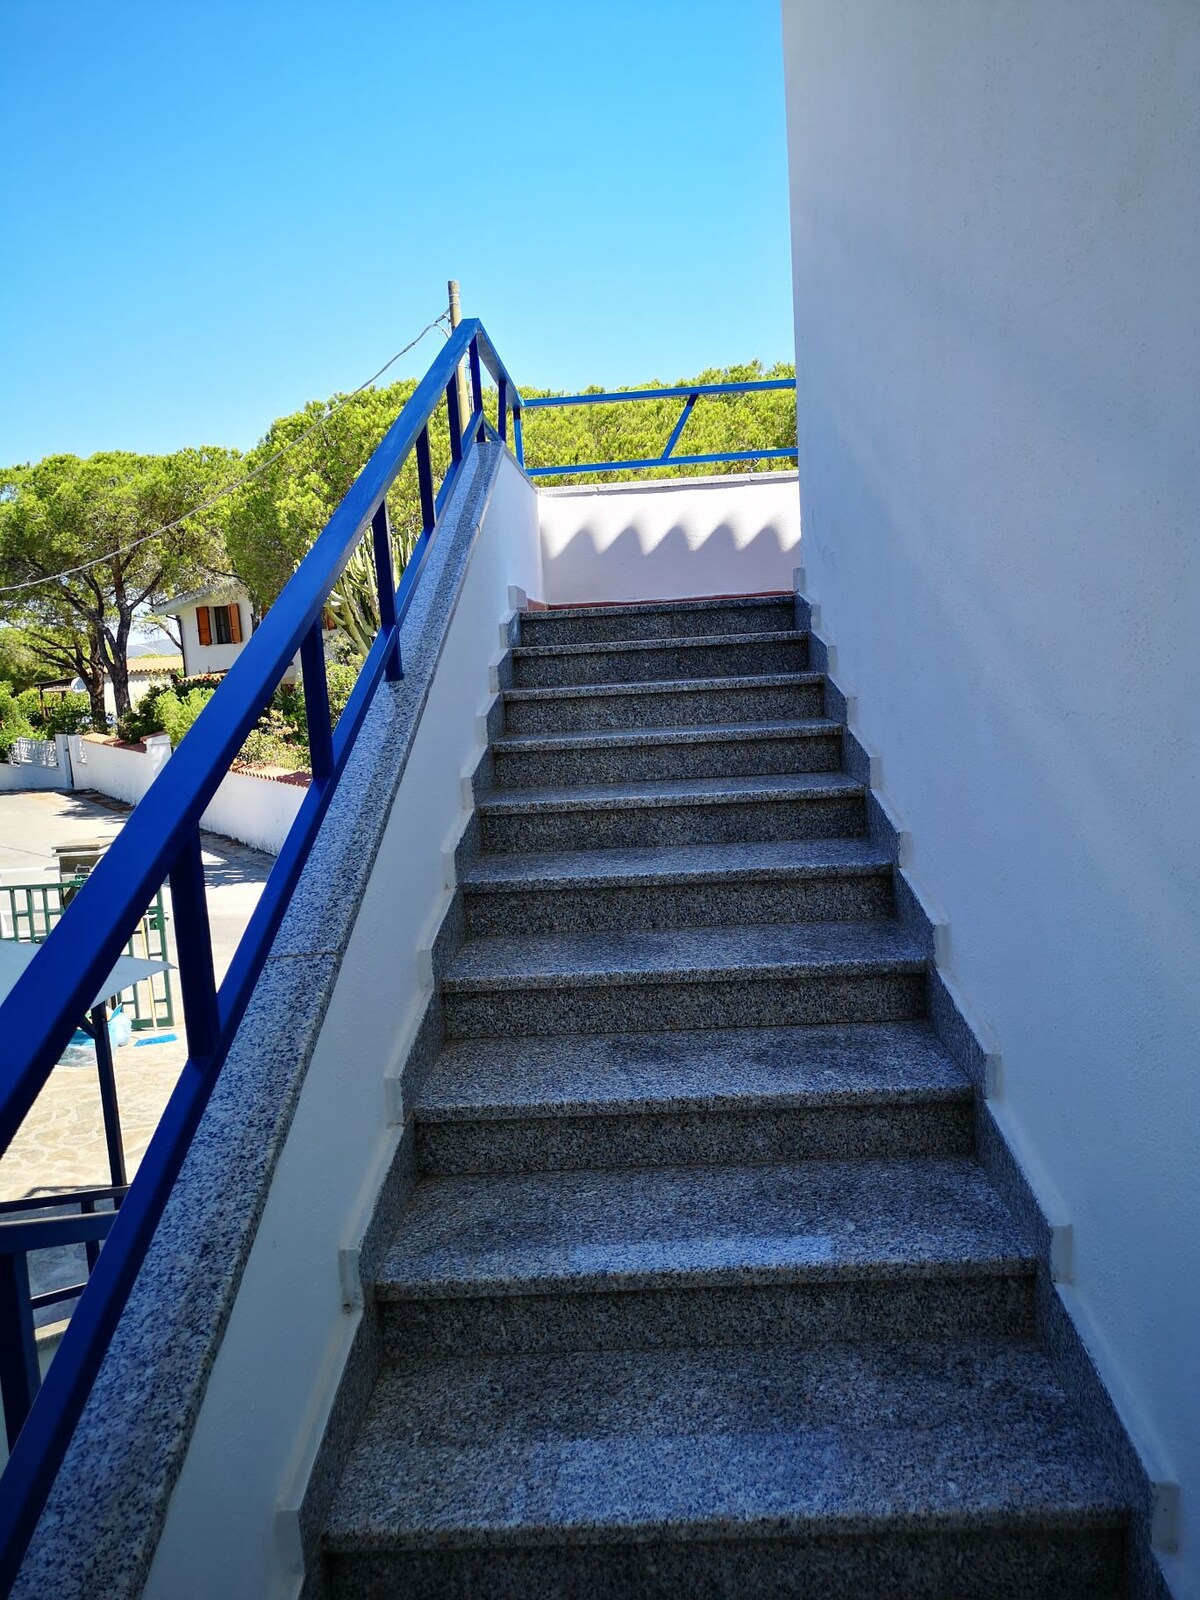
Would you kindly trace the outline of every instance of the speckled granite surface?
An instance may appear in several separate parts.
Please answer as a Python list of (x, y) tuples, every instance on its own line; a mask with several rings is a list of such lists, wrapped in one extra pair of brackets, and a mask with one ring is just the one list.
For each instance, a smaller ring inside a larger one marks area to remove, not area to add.
[(704, 1167), (663, 1167), (422, 1179), (416, 1188), (380, 1272), (377, 1291), (383, 1300), (428, 1295), (516, 1294), (555, 1286), (574, 1290), (771, 1281), (777, 1278), (987, 1274), (1031, 1270), (1032, 1263), (1012, 1220), (975, 1162), (969, 1160), (893, 1159)]
[[(335, 1596), (712, 1596), (1111, 1599), (1126, 1593), (1130, 1486), (1113, 1452), (1098, 1446), (1038, 1345), (1039, 1242), (1010, 1211), (976, 1158), (976, 1077), (930, 990), (931, 928), (908, 884), (894, 875), (896, 836), (868, 789), (866, 752), (838, 725), (847, 703), (819, 672), (781, 672), (781, 651), (806, 648), (807, 608), (773, 600), (589, 609), (527, 615), (491, 751), (476, 775), (477, 823), (458, 857), (460, 889), (439, 990), (448, 1036), (415, 1108), (416, 1183), (374, 1280), (387, 1366), (326, 1530), (327, 1570)], [(804, 660), (827, 664), (819, 639)]]
[(787, 1351), (636, 1351), (415, 1362), (384, 1375), (331, 1516), (326, 1538), (333, 1548), (355, 1550), (656, 1539), (693, 1540), (771, 1534), (975, 1529), (1022, 1522), (1044, 1527), (1120, 1527), (1128, 1515), (1043, 1356), (1023, 1345), (977, 1342), (966, 1345), (873, 1345)]
[(514, 686), (526, 687), (643, 682), (665, 679), (739, 677), (748, 673), (785, 673), (806, 670), (808, 663), (806, 633), (775, 631), (732, 638), (718, 635), (624, 642), (619, 645), (585, 644), (520, 647), (513, 652)]
[(569, 689), (511, 689), (505, 695), (506, 727), (511, 734), (580, 729), (654, 727), (819, 717), (825, 715), (823, 677), (817, 673), (793, 673), (774, 677), (649, 683)]
[(771, 631), (790, 631), (801, 625), (795, 621), (792, 596), (735, 598), (714, 603), (708, 600), (565, 608), (527, 612), (522, 619), (522, 642), (532, 646), (608, 641), (673, 638), (720, 633), (726, 636)]
[(828, 717), (715, 726), (650, 727), (639, 729), (583, 730), (506, 736), (494, 740), (490, 751), (495, 784), (508, 788), (612, 783), (624, 780), (651, 781), (773, 773), (834, 770), (841, 765), (842, 726)]

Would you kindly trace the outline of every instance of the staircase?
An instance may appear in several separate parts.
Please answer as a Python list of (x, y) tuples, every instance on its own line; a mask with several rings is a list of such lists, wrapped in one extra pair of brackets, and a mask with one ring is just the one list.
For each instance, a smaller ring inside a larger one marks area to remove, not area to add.
[(587, 1596), (1113, 1597), (1125, 1594), (1127, 1507), (1037, 1343), (1033, 1255), (974, 1156), (972, 1089), (927, 1022), (927, 936), (896, 916), (892, 854), (868, 836), (866, 789), (842, 768), (843, 737), (788, 597), (525, 613), (460, 875), (463, 941), (440, 978), (446, 1042), (415, 1107), (417, 1181), (374, 1288), (385, 1360), (325, 1523), (323, 1580), (334, 1596), (468, 1597)]

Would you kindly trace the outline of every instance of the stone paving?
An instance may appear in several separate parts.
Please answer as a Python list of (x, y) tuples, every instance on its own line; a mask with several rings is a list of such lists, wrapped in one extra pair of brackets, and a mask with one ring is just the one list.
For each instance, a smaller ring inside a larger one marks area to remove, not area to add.
[[(0, 1160), (0, 1200), (30, 1199), (73, 1188), (106, 1186), (110, 1182), (93, 1054), (75, 1049), (55, 1069), (13, 1144)], [(130, 808), (120, 802), (93, 794), (46, 791), (0, 795), (0, 883), (38, 883), (58, 878), (53, 846), (94, 837), (116, 836)], [(113, 1053), (128, 1175), (134, 1174), (187, 1056), (179, 1003), (174, 1027), (134, 1036), (131, 1043)], [(218, 982), (227, 968), (275, 858), (207, 832), (201, 838)], [(35, 1289), (66, 1285), (82, 1277), (82, 1250), (42, 1252), (30, 1262)], [(168, 892), (168, 945), (171, 962), (176, 961)], [(58, 1308), (47, 1308), (39, 1320), (45, 1324), (59, 1316)]]

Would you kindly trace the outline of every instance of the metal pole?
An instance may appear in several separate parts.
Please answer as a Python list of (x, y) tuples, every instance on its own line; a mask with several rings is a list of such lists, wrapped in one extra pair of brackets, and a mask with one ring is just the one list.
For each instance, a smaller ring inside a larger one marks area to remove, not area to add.
[(109, 1035), (107, 1005), (102, 1002), (91, 1010), (90, 1019), (95, 1044), (104, 1131), (108, 1157), (111, 1182), (114, 1187), (125, 1187), (127, 1180), (117, 1096), (117, 1089)]
[[(461, 361), (456, 370), (456, 382), (461, 424), (463, 427), (473, 411), (467, 402), (467, 389), (464, 365)], [(452, 331), (459, 326), (461, 319), (460, 288), (458, 280), (448, 280), (449, 315)]]

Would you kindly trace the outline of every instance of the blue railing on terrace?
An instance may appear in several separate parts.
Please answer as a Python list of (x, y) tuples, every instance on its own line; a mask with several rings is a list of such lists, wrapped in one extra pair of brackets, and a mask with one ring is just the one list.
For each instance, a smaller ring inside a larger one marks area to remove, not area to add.
[[(793, 387), (791, 379), (523, 400), (480, 322), (472, 318), (456, 329), (202, 713), (0, 1008), (0, 1035), (6, 1055), (0, 1074), (0, 1154), (8, 1148), (74, 1032), (164, 881), (171, 886), (188, 1059), (131, 1185), (102, 1196), (115, 1210), (95, 1211), (96, 1190), (54, 1200), (56, 1210), (72, 1199), (81, 1204), (78, 1215), (0, 1220), (0, 1383), (12, 1453), (0, 1487), (0, 1593), (8, 1591), (321, 823), (380, 681), (403, 679), (398, 634), (426, 563), (444, 502), (475, 446), (489, 439), (507, 443), (510, 416), (517, 459), (523, 465), (521, 412), (528, 407), (684, 397), (683, 412), (660, 458), (526, 469), (530, 477), (795, 456), (795, 448), (685, 456), (671, 454), (699, 396)], [(200, 818), (298, 650), (300, 655), (313, 780), (222, 983), (216, 984), (201, 859)], [(322, 634), (325, 603), (346, 562), (370, 529), (381, 623), (335, 730), (331, 725)], [(90, 1274), (45, 1380), (39, 1386), (27, 1255), (65, 1243), (86, 1244)], [(397, 585), (385, 496), (410, 455), (415, 456), (423, 528)], [(445, 397), (450, 464), (435, 491), (429, 428)], [(469, 368), (471, 416), (461, 416), (456, 373), (464, 360)], [(495, 381), (495, 427), (485, 418), (484, 367)]]
[(719, 396), (795, 388), (795, 379), (765, 379), (577, 395), (530, 398), (522, 400), (520, 410), (632, 402), (659, 401), (682, 397), (684, 405), (660, 457), (602, 461), (554, 466), (529, 467), (524, 461), (521, 419), (518, 410), (515, 426), (516, 457), (530, 478), (597, 474), (613, 471), (643, 471), (657, 468), (796, 458), (796, 446), (676, 455), (674, 450), (700, 397)]

